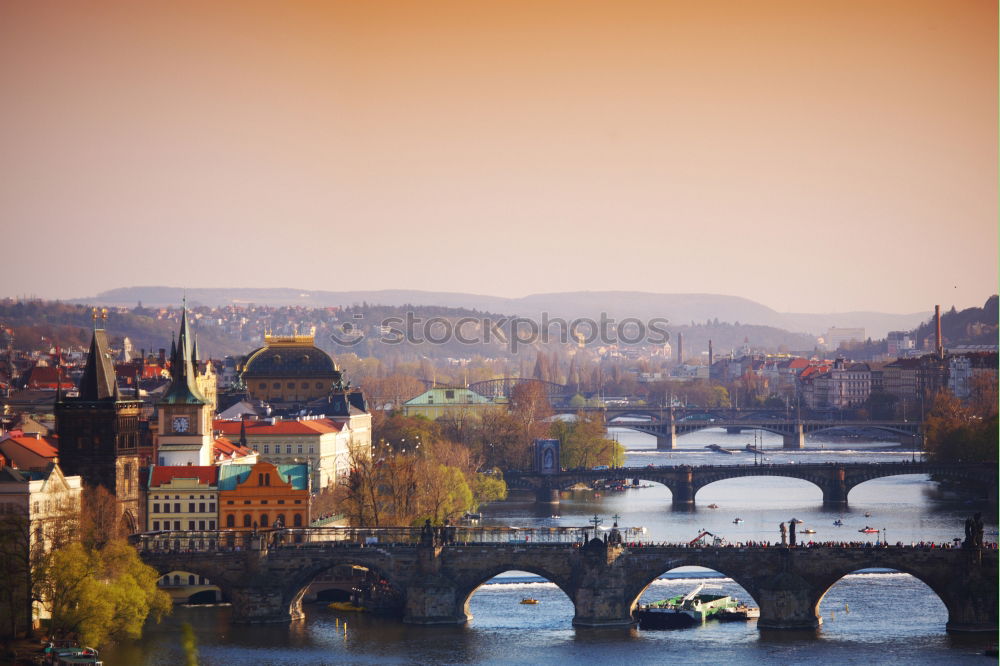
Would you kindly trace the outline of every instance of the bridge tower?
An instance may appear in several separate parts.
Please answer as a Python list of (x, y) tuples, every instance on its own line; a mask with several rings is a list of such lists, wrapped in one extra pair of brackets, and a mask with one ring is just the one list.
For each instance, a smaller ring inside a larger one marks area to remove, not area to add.
[(657, 448), (658, 451), (669, 451), (676, 448), (677, 432), (673, 406), (671, 406), (667, 412), (661, 417), (661, 422), (655, 432)]

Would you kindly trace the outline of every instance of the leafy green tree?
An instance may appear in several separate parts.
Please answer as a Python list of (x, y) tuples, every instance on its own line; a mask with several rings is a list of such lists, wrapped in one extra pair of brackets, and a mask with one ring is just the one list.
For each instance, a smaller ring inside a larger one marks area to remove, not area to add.
[(503, 479), (499, 474), (488, 474), (476, 473), (472, 481), (471, 488), (473, 496), (473, 508), (477, 508), (482, 504), (494, 501), (500, 501), (506, 499), (508, 492), (506, 484)]
[(45, 578), (43, 599), (51, 615), (50, 627), (54, 635), (77, 635), (85, 644), (98, 645), (124, 638), (139, 638), (147, 616), (158, 620), (172, 609), (170, 597), (157, 587), (158, 574), (154, 569), (142, 563), (135, 549), (123, 540), (112, 540), (100, 551), (75, 542), (51, 553)]
[(551, 423), (550, 435), (560, 441), (560, 465), (566, 468), (591, 467), (601, 465), (620, 466), (624, 459), (624, 449), (619, 443), (606, 437), (605, 425), (600, 417), (580, 411), (573, 422), (560, 420)]

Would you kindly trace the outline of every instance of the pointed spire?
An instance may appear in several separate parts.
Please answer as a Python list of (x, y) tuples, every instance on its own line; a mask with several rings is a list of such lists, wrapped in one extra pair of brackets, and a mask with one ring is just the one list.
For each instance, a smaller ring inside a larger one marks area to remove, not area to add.
[(246, 423), (245, 419), (241, 415), (241, 424), (239, 444), (242, 448), (247, 446), (247, 442)]
[(113, 367), (111, 361), (109, 347), (106, 333), (102, 328), (93, 332), (92, 340), (79, 391), (79, 399), (86, 401), (104, 400), (110, 398), (117, 399), (117, 384)]
[(192, 364), (196, 372), (198, 371), (199, 367), (199, 359), (198, 339), (196, 333), (193, 340), (192, 353)]
[(192, 364), (192, 336), (188, 322), (185, 297), (185, 303), (182, 311), (181, 322), (171, 368), (172, 381), (170, 387), (164, 396), (162, 402), (170, 404), (205, 404), (206, 400), (201, 394), (196, 385), (196, 370)]

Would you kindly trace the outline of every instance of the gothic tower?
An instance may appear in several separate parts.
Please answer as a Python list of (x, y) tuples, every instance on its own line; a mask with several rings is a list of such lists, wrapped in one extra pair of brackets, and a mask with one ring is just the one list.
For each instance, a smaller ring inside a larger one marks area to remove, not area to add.
[[(204, 390), (199, 384), (198, 367), (196, 357), (197, 349), (190, 330), (185, 306), (182, 312), (180, 330), (171, 360), (171, 371), (172, 380), (169, 388), (158, 404), (158, 423), (157, 464), (163, 466), (206, 466), (212, 464), (213, 442), (212, 420), (214, 415), (213, 395), (206, 398)], [(214, 374), (210, 377), (214, 383)]]
[(77, 398), (57, 398), (55, 412), (59, 437), (59, 463), (65, 475), (80, 475), (86, 485), (102, 485), (117, 499), (123, 529), (129, 534), (140, 530), (142, 514), (140, 504), (139, 469), (139, 420), (142, 403), (139, 399), (124, 399), (119, 392), (106, 332), (100, 325), (100, 319), (95, 316), (95, 329)]

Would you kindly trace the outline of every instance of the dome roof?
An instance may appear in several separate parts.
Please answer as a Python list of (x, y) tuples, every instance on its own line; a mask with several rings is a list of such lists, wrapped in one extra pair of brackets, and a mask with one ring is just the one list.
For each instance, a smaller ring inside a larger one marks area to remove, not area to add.
[(313, 344), (311, 336), (290, 336), (286, 339), (266, 336), (264, 346), (252, 352), (244, 363), (243, 378), (280, 377), (328, 377), (337, 379), (341, 376), (331, 357)]

